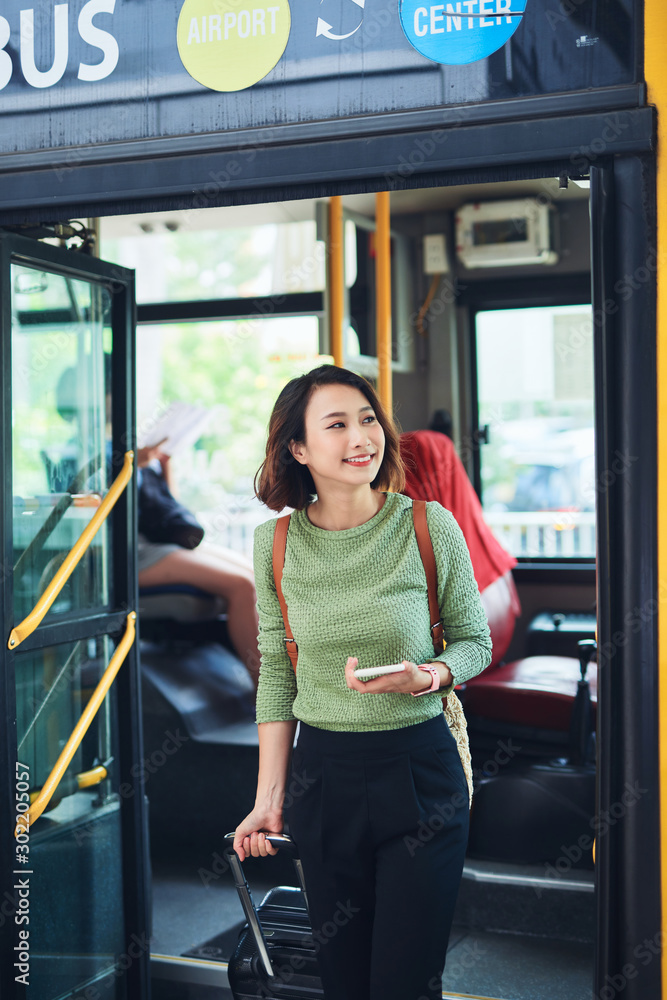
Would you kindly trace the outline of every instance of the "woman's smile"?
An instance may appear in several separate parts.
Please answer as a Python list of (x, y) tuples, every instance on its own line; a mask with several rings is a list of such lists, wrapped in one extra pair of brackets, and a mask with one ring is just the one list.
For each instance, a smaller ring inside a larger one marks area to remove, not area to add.
[(369, 465), (375, 456), (375, 453), (372, 453), (361, 456), (357, 456), (349, 458), (344, 459), (343, 461), (349, 464), (365, 467)]

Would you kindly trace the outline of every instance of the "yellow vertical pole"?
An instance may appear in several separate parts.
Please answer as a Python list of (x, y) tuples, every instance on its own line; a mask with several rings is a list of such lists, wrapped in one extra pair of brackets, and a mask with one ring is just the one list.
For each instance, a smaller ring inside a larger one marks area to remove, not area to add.
[[(657, 253), (657, 415), (658, 505), (658, 594), (659, 738), (661, 833), (661, 895), (664, 933), (667, 908), (667, 610), (664, 605), (664, 596), (667, 592), (667, 307), (667, 297), (662, 279), (662, 271), (667, 261), (667, 173), (661, 124), (667, 115), (667, 66), (664, 53), (667, 40), (667, 9), (661, 0), (645, 0), (644, 26), (645, 74), (649, 102), (658, 109), (657, 172)], [(667, 998), (667, 957), (663, 948), (661, 955), (662, 969), (662, 996)]]
[(391, 367), (392, 355), (391, 332), (391, 259), (390, 232), (390, 192), (377, 192), (376, 197), (376, 238), (375, 242), (376, 262), (376, 337), (378, 364), (378, 393), (381, 401), (388, 413), (392, 414), (392, 371)]
[(334, 195), (329, 202), (329, 254), (328, 258), (330, 347), (335, 365), (343, 368), (344, 279), (344, 235), (342, 198)]

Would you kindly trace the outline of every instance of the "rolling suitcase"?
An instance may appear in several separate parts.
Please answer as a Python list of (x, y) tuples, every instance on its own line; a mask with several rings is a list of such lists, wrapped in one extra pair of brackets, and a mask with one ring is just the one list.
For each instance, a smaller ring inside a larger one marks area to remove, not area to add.
[(238, 943), (228, 965), (229, 982), (235, 1000), (297, 1000), (324, 1000), (316, 955), (318, 946), (312, 937), (307, 908), (307, 898), (301, 865), (292, 838), (281, 834), (273, 834), (267, 837), (273, 845), (287, 851), (292, 857), (301, 887), (279, 886), (270, 890), (256, 909), (241, 863), (232, 846), (234, 833), (226, 835), (225, 857), (229, 864), (248, 924), (241, 931)]

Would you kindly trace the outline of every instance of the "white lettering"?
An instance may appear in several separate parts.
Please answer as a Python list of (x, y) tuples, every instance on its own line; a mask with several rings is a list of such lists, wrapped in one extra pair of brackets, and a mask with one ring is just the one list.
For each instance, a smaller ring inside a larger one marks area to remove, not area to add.
[[(495, 13), (498, 15), (511, 10), (511, 0), (496, 0), (496, 8)], [(497, 16), (496, 19), (496, 24), (501, 25), (501, 17)], [(506, 23), (512, 23), (512, 18), (506, 15)]]
[(12, 77), (13, 65), (10, 55), (5, 51), (5, 47), (9, 41), (11, 32), (9, 23), (4, 17), (0, 16), (0, 91), (4, 88)]
[[(479, 0), (480, 14), (485, 15), (494, 12), (487, 10), (487, 5), (493, 3), (493, 0)], [(492, 26), (494, 25), (493, 20), (487, 19), (483, 16), (482, 16), (479, 22), (481, 27)]]
[(37, 69), (35, 61), (34, 20), (34, 9), (28, 9), (20, 11), (20, 35), (21, 39), (20, 58), (22, 71), (27, 83), (36, 88), (46, 88), (58, 83), (63, 76), (67, 67), (69, 52), (68, 25), (68, 4), (57, 4), (54, 8), (54, 60), (51, 68), (45, 72)]
[(114, 14), (116, 0), (89, 0), (81, 10), (78, 20), (78, 28), (82, 39), (89, 44), (101, 50), (103, 54), (102, 62), (92, 65), (81, 62), (78, 72), (78, 79), (90, 82), (102, 80), (110, 75), (117, 66), (119, 58), (119, 49), (117, 41), (110, 33), (94, 26), (93, 19), (98, 13)]
[(274, 34), (276, 33), (276, 21), (275, 16), (276, 12), (278, 12), (280, 8), (277, 6), (267, 8), (268, 12), (271, 16), (271, 33)]
[(189, 32), (188, 37), (188, 46), (194, 41), (199, 44), (200, 40), (199, 26), (196, 18), (192, 18), (191, 20)]
[(239, 37), (244, 38), (248, 37), (251, 29), (250, 14), (248, 10), (239, 11), (237, 23), (237, 29)]
[[(187, 45), (227, 41), (234, 35), (243, 39), (267, 34), (267, 13), (270, 17), (270, 34), (276, 34), (276, 15), (280, 10), (279, 5), (266, 8), (254, 8), (237, 11), (226, 11), (223, 16), (219, 14), (213, 14), (200, 18), (193, 18), (190, 22)], [(96, 3), (110, 3), (116, 0), (89, 0)]]
[[(467, 8), (468, 14), (472, 14), (476, 1), (477, 0), (462, 0), (463, 6)], [(468, 26), (471, 30), (473, 28), (474, 20), (471, 16), (468, 19)]]
[[(452, 22), (456, 30), (461, 30), (461, 24), (462, 20), (461, 17), (453, 17), (447, 16), (447, 32), (451, 31)], [(454, 14), (454, 8), (453, 4), (447, 3), (447, 14)], [(461, 13), (461, 3), (457, 1), (456, 8), (456, 13)]]
[(227, 11), (224, 16), (224, 37), (226, 41), (229, 36), (229, 32), (236, 24), (236, 16), (235, 12), (231, 11)]
[(435, 5), (430, 7), (430, 28), (431, 34), (440, 33), (444, 33), (444, 27), (436, 27), (436, 22), (440, 22), (444, 21), (444, 5)]
[(420, 7), (416, 9), (414, 16), (414, 31), (417, 36), (425, 36), (428, 32), (428, 24), (425, 24), (422, 29), (419, 22), (419, 17), (428, 18), (428, 13), (427, 9), (423, 7)]

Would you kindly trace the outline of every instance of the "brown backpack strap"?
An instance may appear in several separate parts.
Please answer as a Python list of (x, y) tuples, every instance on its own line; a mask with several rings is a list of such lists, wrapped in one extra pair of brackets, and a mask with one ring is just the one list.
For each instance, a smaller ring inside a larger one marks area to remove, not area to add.
[[(438, 655), (444, 651), (444, 641), (443, 628), (440, 616), (437, 595), (437, 571), (434, 552), (427, 521), (426, 508), (426, 500), (413, 500), (413, 517), (416, 536), (421, 558), (423, 563), (427, 579), (430, 621), (431, 621), (431, 635), (435, 654)], [(444, 711), (447, 707), (447, 696), (442, 697)]]
[(412, 511), (417, 541), (426, 575), (428, 588), (429, 612), (431, 624), (431, 635), (435, 653), (437, 655), (443, 652), (444, 647), (442, 623), (440, 617), (437, 594), (437, 572), (434, 551), (428, 527), (426, 511), (426, 500), (413, 500)]
[(291, 515), (286, 515), (277, 519), (274, 534), (272, 558), (274, 579), (285, 628), (286, 638), (285, 636), (286, 649), (295, 673), (297, 667), (298, 649), (290, 628), (288, 617), (288, 611), (281, 586), (284, 565), (288, 530)]

